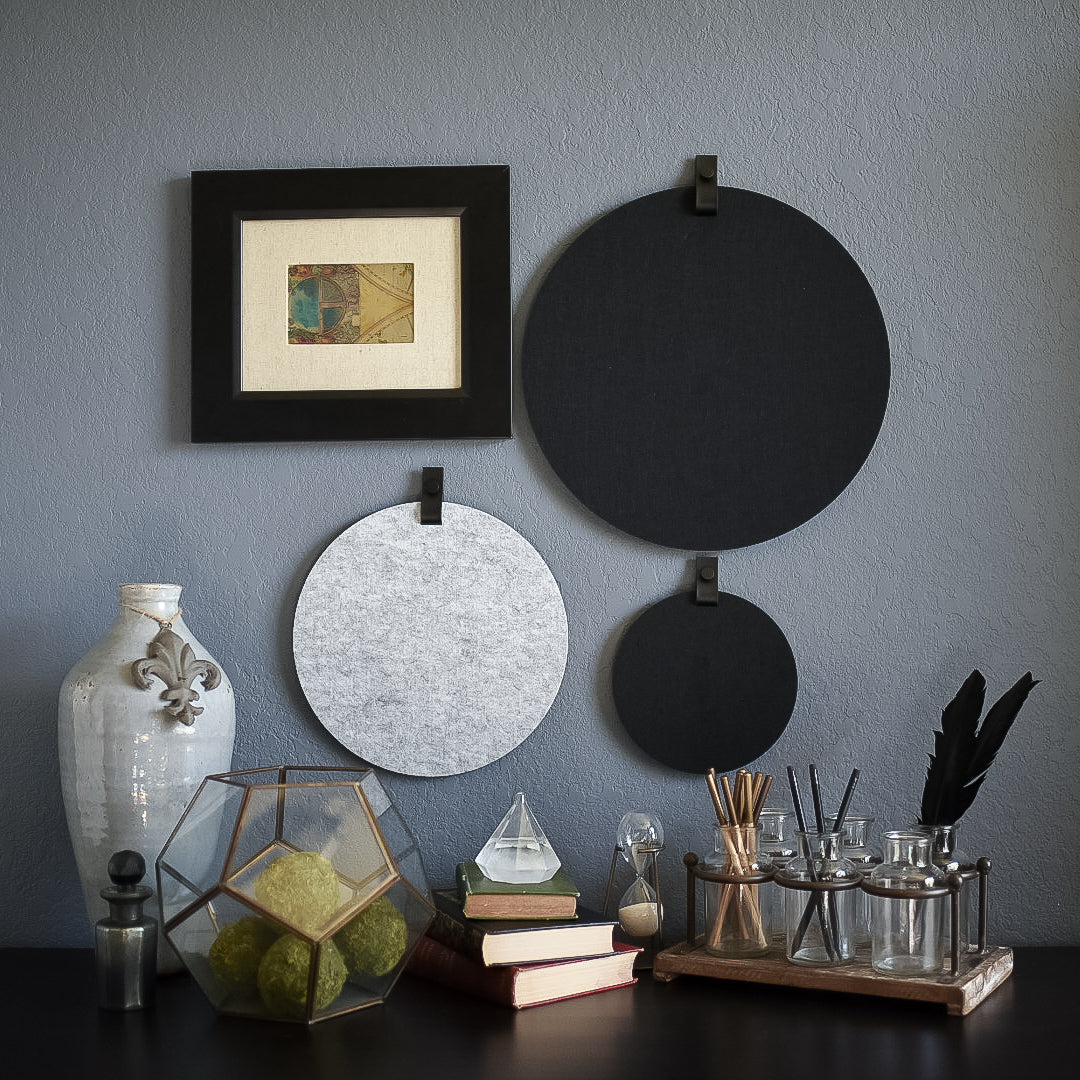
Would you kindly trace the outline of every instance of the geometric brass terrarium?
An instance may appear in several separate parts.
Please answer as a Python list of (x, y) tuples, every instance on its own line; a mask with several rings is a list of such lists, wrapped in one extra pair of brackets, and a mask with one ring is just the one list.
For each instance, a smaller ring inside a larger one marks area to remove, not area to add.
[(236, 1015), (312, 1023), (384, 1001), (435, 913), (417, 844), (370, 768), (279, 766), (206, 776), (156, 860), (163, 932), (216, 1010)]

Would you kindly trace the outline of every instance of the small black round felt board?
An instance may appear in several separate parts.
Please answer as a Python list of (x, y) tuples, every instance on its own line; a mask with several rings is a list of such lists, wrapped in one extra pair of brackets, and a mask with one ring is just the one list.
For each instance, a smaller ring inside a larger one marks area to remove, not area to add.
[(720, 592), (718, 605), (698, 605), (692, 592), (673, 596), (650, 606), (631, 624), (618, 648), (612, 671), (614, 697), (620, 720), (635, 743), (658, 762), (683, 771), (705, 773), (711, 766), (724, 773), (744, 766), (768, 750), (784, 731), (794, 708), (798, 682), (794, 656), (782, 631), (764, 611), (744, 599)]
[(539, 443), (556, 473), (576, 496), (601, 518), (631, 534), (676, 549), (725, 550), (774, 538), (809, 520), (839, 495), (866, 461), (884, 419), (890, 379), (887, 331), (876, 298), (859, 266), (832, 235), (806, 215), (770, 197), (738, 189), (720, 188), (716, 217), (693, 213), (693, 188), (662, 191), (621, 206), (592, 225), (565, 250), (540, 288), (528, 318), (524, 341), (523, 380), (528, 413)]

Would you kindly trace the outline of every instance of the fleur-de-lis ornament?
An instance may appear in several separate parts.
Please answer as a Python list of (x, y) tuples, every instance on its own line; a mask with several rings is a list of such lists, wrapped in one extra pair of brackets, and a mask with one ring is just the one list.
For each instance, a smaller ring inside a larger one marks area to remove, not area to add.
[(150, 689), (153, 684), (153, 676), (157, 676), (167, 687), (159, 696), (170, 704), (165, 705), (165, 712), (190, 727), (203, 709), (193, 704), (200, 696), (193, 686), (194, 680), (201, 678), (204, 690), (212, 690), (219, 684), (221, 677), (220, 669), (210, 661), (196, 659), (193, 649), (167, 626), (163, 625), (159, 633), (150, 643), (147, 658), (135, 661), (131, 666), (133, 679), (140, 689)]

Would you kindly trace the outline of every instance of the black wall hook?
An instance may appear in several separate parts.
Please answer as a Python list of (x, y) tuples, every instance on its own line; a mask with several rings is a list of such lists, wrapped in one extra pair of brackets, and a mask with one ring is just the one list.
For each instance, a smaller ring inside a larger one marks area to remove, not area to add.
[(709, 605), (718, 606), (719, 600), (718, 575), (718, 557), (700, 556), (696, 559), (695, 568), (695, 577), (696, 589), (695, 602), (699, 605)]
[(695, 159), (695, 213), (703, 215), (716, 215), (718, 211), (718, 189), (717, 174), (718, 160), (716, 155), (698, 155)]
[(442, 467), (424, 467), (422, 471), (422, 483), (420, 517), (421, 524), (442, 525), (443, 479), (444, 471)]

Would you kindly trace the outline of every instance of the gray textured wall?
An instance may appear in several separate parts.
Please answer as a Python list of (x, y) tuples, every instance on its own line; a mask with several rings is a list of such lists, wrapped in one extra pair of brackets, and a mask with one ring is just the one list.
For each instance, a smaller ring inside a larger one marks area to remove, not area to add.
[[(695, 153), (719, 153), (722, 184), (761, 191), (809, 213), (848, 246), (877, 292), (891, 336), (894, 366), (891, 403), (876, 450), (845, 494), (811, 522), (779, 540), (720, 555), (722, 587), (762, 606), (788, 633), (802, 685), (791, 725), (758, 769), (818, 761), (834, 791), (854, 764), (865, 770), (857, 803), (890, 825), (911, 819), (933, 724), (970, 669), (980, 666), (996, 694), (1029, 668), (1041, 680), (966, 823), (966, 847), (992, 854), (998, 866), (993, 938), (1006, 944), (1077, 942), (1077, 877), (1064, 860), (1076, 842), (1080, 595), (1077, 577), (1080, 240), (1079, 26), (1076, 0), (900, 1), (700, 0), (368, 0), (350, 5), (46, 0), (7, 8), (0, 49), (4, 79), (0, 323), (2, 590), (0, 944), (77, 945), (89, 940), (60, 801), (54, 707), (62, 676), (112, 621), (120, 581), (179, 581), (190, 625), (233, 677), (239, 708), (236, 765), (354, 761), (316, 722), (300, 693), (290, 654), (290, 621), (303, 577), (328, 541), (361, 516), (416, 495), (421, 465), (445, 465), (449, 497), (497, 515), (530, 539), (554, 570), (570, 615), (570, 659), (561, 693), (537, 732), (505, 759), (457, 779), (382, 778), (419, 837), (436, 881), (477, 849), (520, 788), (591, 902), (601, 899), (616, 823), (626, 808), (654, 807), (669, 828), (665, 882), (681, 898), (681, 852), (704, 844), (710, 808), (703, 780), (655, 765), (626, 740), (612, 707), (608, 674), (619, 636), (640, 607), (689, 584), (692, 553), (654, 547), (614, 531), (575, 502), (539, 454), (519, 393), (512, 441), (195, 446), (188, 443), (188, 172), (205, 169), (507, 162), (512, 168), (515, 354), (536, 288), (562, 247), (604, 211), (650, 191), (686, 183)], [(1032, 871), (1045, 871), (1044, 888), (1030, 895)]]

